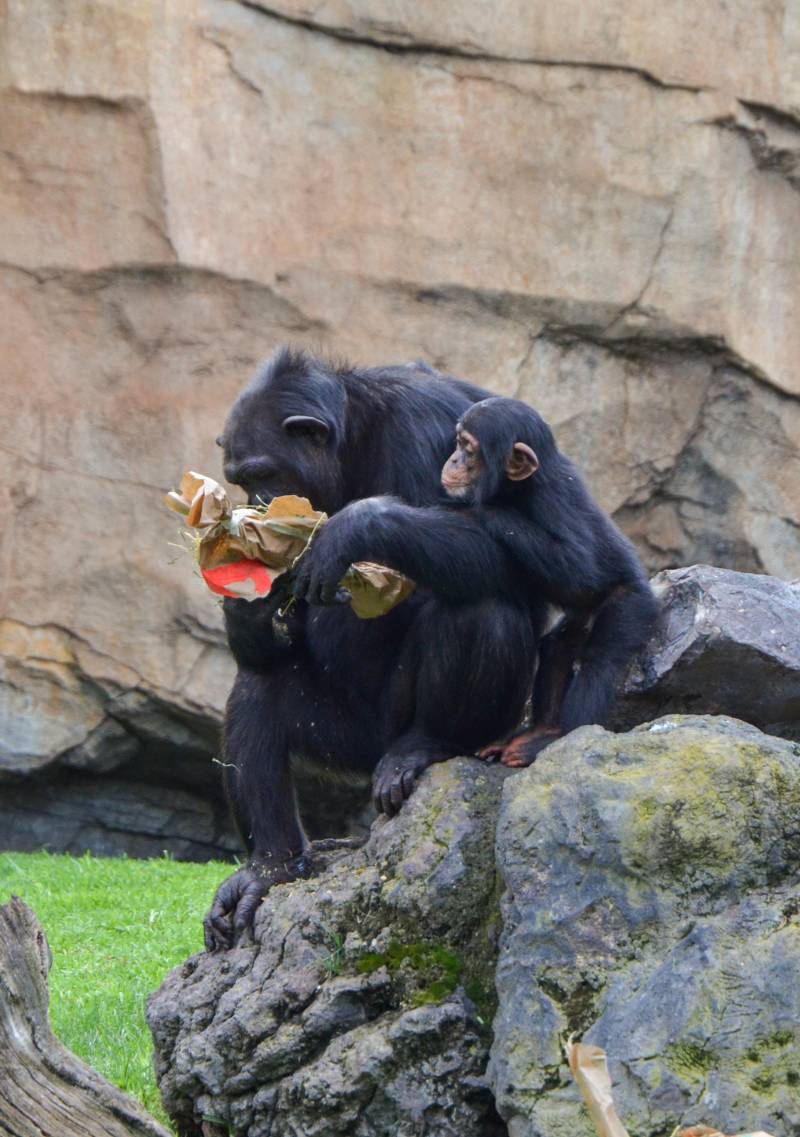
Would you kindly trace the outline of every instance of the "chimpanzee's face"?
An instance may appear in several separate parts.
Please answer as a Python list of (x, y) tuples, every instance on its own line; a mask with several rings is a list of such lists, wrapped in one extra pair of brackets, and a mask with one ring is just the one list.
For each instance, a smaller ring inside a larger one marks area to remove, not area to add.
[(514, 483), (524, 482), (535, 474), (539, 467), (539, 460), (534, 450), (526, 443), (518, 440), (517, 432), (525, 427), (523, 420), (517, 421), (519, 406), (527, 416), (534, 413), (522, 404), (494, 397), (476, 404), (466, 412), (456, 428), (456, 449), (442, 469), (441, 482), (448, 496), (470, 504), (487, 504), (503, 497)]
[(471, 500), (474, 496), (476, 486), (485, 468), (479, 441), (474, 435), (464, 429), (462, 425), (458, 423), (456, 438), (456, 449), (444, 465), (441, 475), (441, 484), (448, 496), (461, 500)]
[(313, 386), (308, 376), (301, 376), (299, 381), (291, 382), (291, 376), (273, 377), (265, 382), (254, 384), (243, 392), (234, 405), (218, 442), (223, 450), (223, 467), (226, 480), (244, 488), (249, 504), (267, 504), (275, 497), (291, 493), (307, 497), (314, 508), (332, 512), (341, 507), (343, 474), (334, 414), (329, 419), (318, 385)]
[(296, 494), (309, 497), (317, 508), (325, 508), (319, 500), (330, 477), (327, 467), (331, 464), (331, 456), (326, 454), (327, 430), (312, 419), (306, 424), (277, 421), (268, 413), (253, 415), (239, 413), (243, 408), (235, 407), (219, 441), (223, 448), (223, 468), (226, 479), (246, 491), (249, 504), (268, 504), (274, 497), (286, 494)]

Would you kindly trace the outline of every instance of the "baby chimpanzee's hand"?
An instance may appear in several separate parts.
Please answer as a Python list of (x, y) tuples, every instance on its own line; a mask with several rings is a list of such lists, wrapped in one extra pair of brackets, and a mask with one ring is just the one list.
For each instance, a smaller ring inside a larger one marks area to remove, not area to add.
[(320, 605), (346, 603), (349, 599), (349, 594), (341, 587), (340, 583), (351, 563), (351, 558), (340, 550), (333, 525), (330, 521), (327, 526), (312, 543), (298, 562), (294, 575), (293, 589), (294, 595), (310, 604)]

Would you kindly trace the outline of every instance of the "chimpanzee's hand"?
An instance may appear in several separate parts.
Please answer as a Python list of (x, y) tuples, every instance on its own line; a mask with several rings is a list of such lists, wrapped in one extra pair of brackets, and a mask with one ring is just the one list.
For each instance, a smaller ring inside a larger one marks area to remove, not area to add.
[[(224, 598), (223, 610), (229, 646), (240, 666), (258, 670), (261, 664), (269, 661), (273, 654), (271, 647), (282, 636), (286, 642), (295, 642), (302, 632), (306, 607), (293, 599), (291, 578), (288, 571), (277, 578), (267, 596), (253, 601), (236, 598)], [(278, 618), (278, 626), (272, 621), (291, 599), (293, 602), (284, 616)]]
[(303, 853), (284, 862), (254, 858), (220, 885), (217, 891), (210, 911), (204, 920), (204, 936), (206, 951), (211, 952), (231, 948), (237, 944), (246, 930), (252, 927), (256, 911), (265, 895), (273, 885), (291, 881), (308, 874)]
[(431, 758), (423, 755), (413, 754), (399, 756), (387, 754), (381, 760), (375, 770), (373, 777), (373, 802), (377, 810), (392, 818), (397, 814), (405, 800), (410, 796), (419, 775), (432, 764)]
[(255, 600), (227, 597), (223, 599), (223, 610), (229, 636), (246, 627), (269, 620), (292, 598), (292, 581), (290, 572), (285, 572), (276, 577), (268, 594)]
[(321, 533), (316, 537), (301, 558), (295, 570), (293, 588), (295, 596), (311, 604), (328, 604), (345, 603), (350, 599), (347, 591), (340, 587), (340, 582), (353, 560), (343, 549), (335, 523), (336, 519), (331, 519)]

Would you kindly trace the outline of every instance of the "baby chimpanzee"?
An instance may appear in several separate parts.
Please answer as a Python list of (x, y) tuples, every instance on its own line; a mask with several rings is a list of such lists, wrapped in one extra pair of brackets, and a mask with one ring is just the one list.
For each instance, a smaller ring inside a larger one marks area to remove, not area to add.
[[(657, 617), (658, 605), (633, 547), (592, 499), (571, 462), (558, 451), (552, 432), (538, 413), (520, 401), (493, 396), (469, 407), (457, 424), (456, 449), (442, 470), (442, 485), (451, 499), (448, 505), (414, 508), (386, 496), (352, 503), (330, 520), (300, 564), (294, 591), (312, 604), (333, 602), (341, 578), (354, 560), (373, 560), (405, 572), (447, 605), (501, 598), (518, 604), (521, 610), (536, 614), (543, 600), (564, 611), (561, 620), (541, 641), (533, 695), (533, 724), (509, 742), (488, 747), (480, 753), (511, 766), (527, 766), (547, 743), (580, 725), (606, 721), (621, 671), (650, 633)], [(398, 773), (406, 797), (417, 773), (428, 762)]]
[(527, 766), (550, 741), (580, 725), (605, 722), (611, 709), (617, 679), (634, 652), (647, 640), (657, 618), (658, 605), (633, 547), (592, 499), (572, 463), (558, 451), (551, 429), (533, 409), (515, 399), (491, 398), (473, 405), (457, 425), (457, 448), (443, 469), (442, 484), (450, 496), (479, 510), (490, 533), (525, 570), (528, 581), (565, 614), (540, 643), (540, 656), (533, 695), (533, 726), (517, 735), (509, 744), (485, 748), (482, 757), (499, 757), (508, 766)]

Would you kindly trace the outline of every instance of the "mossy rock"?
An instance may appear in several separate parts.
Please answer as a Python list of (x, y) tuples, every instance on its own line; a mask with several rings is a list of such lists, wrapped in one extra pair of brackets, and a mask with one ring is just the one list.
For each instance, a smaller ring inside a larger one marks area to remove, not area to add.
[(327, 868), (318, 875), (272, 889), (256, 914), (254, 944), (216, 955), (199, 955), (171, 974), (150, 1002), (149, 1019), (154, 1036), (159, 1083), (167, 1109), (182, 1134), (198, 1134), (209, 1117), (234, 1136), (269, 1132), (272, 1137), (386, 1137), (417, 1137), (423, 1117), (427, 1131), (441, 1137), (487, 1137), (494, 1109), (482, 1076), (487, 1062), (499, 896), (493, 843), (505, 773), (473, 759), (456, 759), (428, 770), (395, 819), (378, 818), (364, 849), (331, 855)]
[(800, 1133), (800, 892), (800, 747), (730, 718), (671, 716), (620, 735), (585, 727), (548, 749), (529, 771), (506, 783), (498, 833), (498, 855), (506, 890), (503, 903), (505, 925), (498, 968), (499, 1009), (490, 1070), (501, 1110), (517, 1137), (588, 1137), (593, 1131), (563, 1062), (562, 1045), (573, 1030), (607, 1050), (620, 1115), (634, 1137), (661, 1137), (680, 1124), (712, 1123), (725, 1132)]

